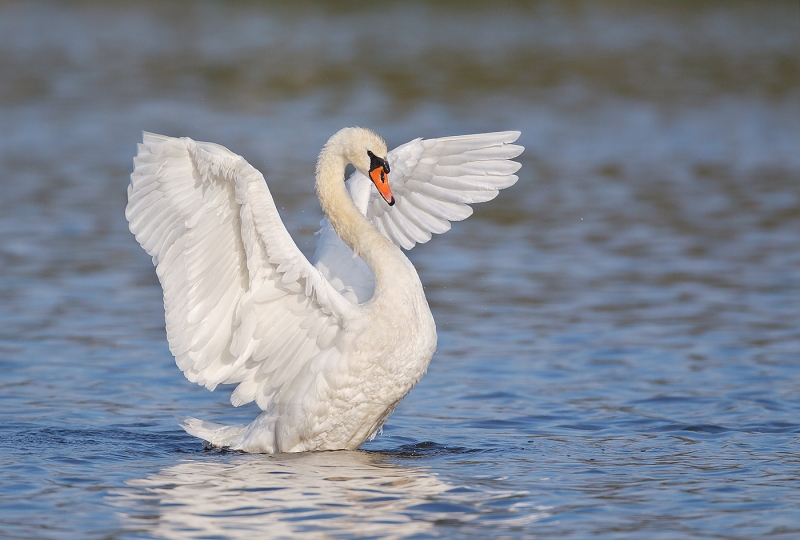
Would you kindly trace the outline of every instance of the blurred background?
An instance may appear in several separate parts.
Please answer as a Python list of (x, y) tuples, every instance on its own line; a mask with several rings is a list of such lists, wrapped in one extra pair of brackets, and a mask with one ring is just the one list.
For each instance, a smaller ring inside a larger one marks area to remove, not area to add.
[[(800, 533), (800, 422), (800, 6), (795, 2), (292, 2), (5, 2), (0, 2), (0, 453), (0, 537), (177, 537), (264, 534), (364, 534), (385, 537), (585, 535), (640, 536), (790, 537)], [(246, 456), (204, 449), (178, 428), (171, 412), (246, 424), (258, 411), (231, 409), (226, 388), (212, 394), (184, 380), (166, 346), (160, 288), (149, 258), (127, 230), (124, 211), (131, 161), (143, 130), (223, 144), (262, 170), (290, 233), (309, 257), (321, 214), (313, 190), (314, 162), (321, 146), (334, 131), (351, 124), (374, 128), (393, 148), (413, 138), (520, 129), (520, 180), (448, 233), (408, 252), (422, 278), (440, 333), (439, 349), (427, 375), (364, 451), (324, 458)], [(272, 472), (288, 475), (275, 493), (247, 491), (253, 482), (269, 486)], [(350, 475), (358, 487), (325, 482)]]

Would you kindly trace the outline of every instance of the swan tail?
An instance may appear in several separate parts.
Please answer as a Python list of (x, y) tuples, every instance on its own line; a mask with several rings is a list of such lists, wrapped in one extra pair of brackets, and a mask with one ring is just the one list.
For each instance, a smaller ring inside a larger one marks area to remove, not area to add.
[(180, 421), (180, 426), (188, 433), (205, 441), (214, 447), (224, 448), (232, 446), (237, 440), (240, 434), (245, 427), (241, 425), (230, 426), (189, 417), (177, 417)]

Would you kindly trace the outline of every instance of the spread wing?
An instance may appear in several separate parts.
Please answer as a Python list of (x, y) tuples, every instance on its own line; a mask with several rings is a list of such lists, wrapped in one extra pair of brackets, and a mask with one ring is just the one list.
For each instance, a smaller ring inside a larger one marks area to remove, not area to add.
[(390, 166), (389, 183), (397, 203), (391, 207), (383, 203), (376, 189), (371, 189), (365, 214), (381, 231), (397, 245), (408, 250), (416, 244), (429, 241), (433, 233), (440, 234), (450, 230), (450, 222), (464, 220), (472, 214), (470, 204), (488, 201), (496, 197), (501, 189), (511, 186), (519, 179), (514, 173), (520, 168), (520, 164), (511, 160), (522, 153), (523, 147), (511, 144), (520, 136), (518, 131), (468, 135), (426, 140), (418, 139), (409, 142), (389, 152), (388, 159)]
[(262, 409), (322, 383), (317, 379), (322, 369), (336, 371), (335, 363), (344, 362), (339, 344), (344, 324), (354, 315), (354, 305), (341, 296), (299, 250), (281, 220), (263, 176), (239, 156), (218, 145), (145, 133), (136, 158), (128, 192), (126, 215), (136, 239), (153, 258), (164, 293), (166, 328), (170, 349), (187, 378), (212, 390), (220, 383), (239, 383), (230, 400), (236, 406), (255, 400)]
[[(357, 206), (383, 234), (397, 245), (407, 250), (430, 240), (433, 233), (441, 234), (449, 230), (452, 222), (465, 219), (473, 213), (470, 204), (488, 201), (496, 197), (501, 189), (511, 186), (519, 179), (514, 173), (520, 168), (520, 164), (511, 160), (521, 154), (524, 147), (512, 144), (521, 134), (516, 131), (468, 135), (426, 140), (415, 139), (387, 153), (390, 166), (389, 182), (396, 201), (394, 206), (387, 205), (369, 180), (357, 170), (347, 181), (348, 190)], [(374, 281), (369, 268), (338, 237), (327, 221), (323, 219), (313, 263), (345, 296), (363, 303), (372, 296)]]

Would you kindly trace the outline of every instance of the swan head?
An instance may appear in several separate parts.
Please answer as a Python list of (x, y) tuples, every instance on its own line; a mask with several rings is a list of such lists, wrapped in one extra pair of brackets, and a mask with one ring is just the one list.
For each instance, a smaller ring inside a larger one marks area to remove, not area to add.
[(343, 128), (328, 140), (326, 148), (340, 154), (345, 160), (353, 165), (357, 171), (366, 176), (372, 181), (385, 201), (391, 206), (396, 203), (389, 184), (389, 176), (390, 169), (387, 159), (388, 150), (385, 141), (372, 130), (358, 127)]

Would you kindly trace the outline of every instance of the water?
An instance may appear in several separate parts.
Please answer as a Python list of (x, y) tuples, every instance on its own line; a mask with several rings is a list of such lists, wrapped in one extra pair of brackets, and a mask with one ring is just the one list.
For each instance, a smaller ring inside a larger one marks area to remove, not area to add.
[[(796, 3), (673, 3), (656, 6), (622, 3), (452, 4), (448, 3), (315, 5), (300, 2), (289, 10), (266, 4), (0, 3), (0, 528), (0, 538), (434, 537), (793, 538), (800, 535), (800, 135), (800, 16)], [(308, 254), (320, 213), (312, 190), (313, 160), (329, 134), (346, 125), (372, 126), (394, 146), (413, 138), (507, 129), (523, 131), (520, 181), (452, 230), (409, 253), (422, 278), (439, 329), (439, 349), (426, 376), (391, 417), (382, 435), (356, 452), (263, 456), (209, 450), (179, 429), (172, 413), (230, 422), (248, 422), (257, 412), (230, 408), (226, 388), (211, 393), (184, 380), (167, 349), (159, 285), (149, 259), (127, 230), (123, 214), (127, 177), (141, 129), (214, 141), (234, 149), (264, 172), (290, 231)]]

